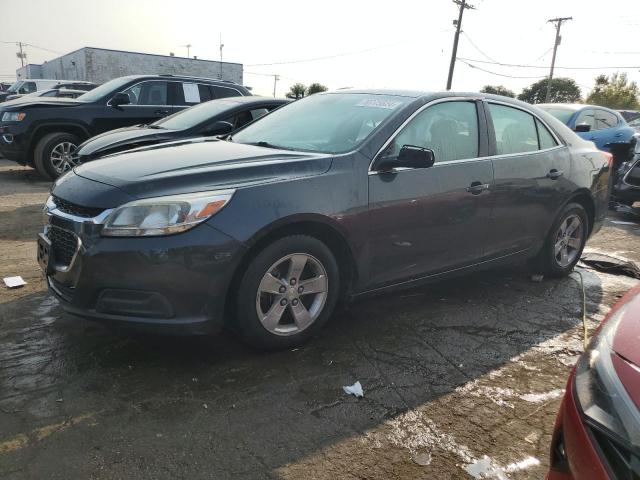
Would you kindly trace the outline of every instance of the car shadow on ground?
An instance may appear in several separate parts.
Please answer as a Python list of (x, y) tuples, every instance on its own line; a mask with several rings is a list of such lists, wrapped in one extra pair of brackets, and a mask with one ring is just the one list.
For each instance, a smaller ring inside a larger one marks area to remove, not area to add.
[[(272, 478), (274, 472), (351, 437), (357, 436), (404, 412), (434, 400), (504, 364), (516, 356), (580, 324), (582, 292), (576, 277), (532, 283), (524, 268), (491, 271), (365, 300), (341, 308), (320, 335), (301, 348), (267, 354), (248, 348), (226, 333), (210, 337), (164, 337), (124, 333), (66, 315), (49, 294), (36, 294), (0, 306), (0, 461), (0, 475), (14, 478), (37, 477), (43, 472), (68, 478), (90, 478), (107, 468), (109, 478), (187, 477), (192, 478)], [(598, 276), (585, 270), (589, 310), (597, 309), (603, 294)], [(366, 395), (360, 400), (345, 395), (341, 387), (360, 380)], [(64, 425), (49, 435), (40, 435), (46, 425)], [(23, 435), (27, 440), (15, 443)]]

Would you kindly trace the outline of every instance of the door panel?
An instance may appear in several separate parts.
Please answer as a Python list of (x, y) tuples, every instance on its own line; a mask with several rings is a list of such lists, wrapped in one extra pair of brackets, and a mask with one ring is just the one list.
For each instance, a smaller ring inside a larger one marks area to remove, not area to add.
[[(559, 208), (566, 200), (570, 192), (570, 154), (567, 147), (559, 145), (546, 127), (537, 119), (527, 112), (510, 107), (489, 104), (487, 109), (490, 114), (490, 128), (494, 133), (496, 141), (496, 152), (500, 152), (498, 147), (502, 142), (504, 150), (512, 153), (492, 156), (495, 183), (492, 193), (492, 211), (486, 251), (487, 258), (493, 258), (539, 247)], [(535, 151), (531, 151), (533, 141), (535, 145)]]
[(491, 210), (490, 199), (491, 195), (488, 190), (475, 194), (467, 191), (473, 182), (488, 185), (494, 183), (491, 160), (474, 160), (435, 165), (428, 169), (405, 170), (397, 173), (382, 173), (369, 176), (370, 211), (372, 264), (370, 270), (372, 287), (374, 287), (453, 269), (475, 263), (482, 258)]
[(491, 209), (489, 198), (493, 177), (491, 160), (486, 158), (487, 150), (486, 124), (484, 114), (478, 115), (478, 103), (474, 101), (445, 101), (430, 105), (415, 113), (385, 147), (378, 158), (396, 159), (402, 146), (409, 145), (431, 149), (434, 153), (435, 163), (431, 168), (394, 170), (390, 172), (374, 172), (369, 175), (369, 222), (371, 226), (369, 245), (371, 253), (370, 284), (372, 288), (413, 279), (473, 264), (482, 259)]

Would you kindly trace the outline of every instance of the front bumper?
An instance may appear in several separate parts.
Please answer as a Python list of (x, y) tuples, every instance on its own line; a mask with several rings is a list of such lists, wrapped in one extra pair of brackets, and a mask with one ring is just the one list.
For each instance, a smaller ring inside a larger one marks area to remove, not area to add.
[(0, 156), (23, 165), (31, 164), (31, 159), (28, 158), (28, 149), (26, 143), (24, 134), (21, 133), (14, 124), (4, 124), (0, 123)]
[(77, 222), (51, 214), (44, 235), (51, 240), (52, 259), (47, 269), (47, 279), (50, 289), (68, 312), (85, 318), (165, 333), (199, 334), (218, 330), (224, 324), (224, 310), (228, 287), (245, 247), (233, 239), (206, 224), (200, 225), (184, 233), (162, 237), (116, 238), (100, 236), (101, 225), (89, 221)]
[[(610, 478), (594, 443), (593, 438), (584, 423), (574, 392), (574, 383), (575, 373), (572, 372), (566, 388), (566, 392), (559, 410), (552, 440), (551, 453), (551, 468), (547, 475), (546, 480), (579, 480), (583, 479), (596, 480), (609, 480)], [(563, 451), (563, 455), (559, 455), (559, 451)]]

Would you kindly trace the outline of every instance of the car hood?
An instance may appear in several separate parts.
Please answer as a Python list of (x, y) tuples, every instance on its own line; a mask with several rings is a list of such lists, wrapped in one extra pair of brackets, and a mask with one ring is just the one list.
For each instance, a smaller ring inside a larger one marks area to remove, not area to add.
[(118, 151), (131, 144), (131, 148), (145, 144), (171, 139), (176, 135), (176, 131), (164, 129), (154, 129), (143, 126), (134, 126), (113, 130), (93, 137), (79, 147), (76, 154), (82, 157), (93, 157), (107, 154), (113, 151)]
[(168, 143), (135, 149), (81, 165), (74, 169), (75, 174), (81, 177), (115, 187), (133, 197), (140, 198), (232, 188), (318, 175), (328, 171), (333, 157), (325, 155), (282, 150), (202, 138)]
[(29, 97), (27, 98), (19, 98), (3, 102), (0, 107), (4, 109), (12, 107), (28, 108), (33, 107), (68, 107), (80, 105), (86, 103), (75, 99), (60, 97), (61, 98), (53, 97), (37, 97), (33, 98)]

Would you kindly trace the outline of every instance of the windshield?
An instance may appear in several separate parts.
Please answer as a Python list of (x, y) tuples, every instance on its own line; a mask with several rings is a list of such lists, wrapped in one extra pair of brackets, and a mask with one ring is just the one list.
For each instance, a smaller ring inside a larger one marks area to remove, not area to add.
[(237, 105), (237, 102), (220, 100), (213, 100), (186, 109), (172, 115), (159, 120), (153, 123), (153, 125), (172, 130), (183, 130), (191, 128), (219, 114), (229, 110)]
[(106, 95), (120, 91), (120, 88), (132, 80), (132, 77), (121, 77), (109, 81), (97, 87), (78, 97), (77, 100), (88, 102), (93, 102), (100, 99)]
[(22, 85), (25, 82), (23, 81), (18, 81), (14, 83), (8, 88), (7, 92), (16, 93)]
[(400, 110), (411, 98), (388, 95), (340, 93), (336, 94), (315, 94), (282, 107), (257, 122), (250, 125), (233, 136), (231, 141), (247, 144), (260, 144), (277, 148), (328, 153), (343, 153), (352, 150), (360, 145), (374, 129), (380, 125), (386, 118)]
[(562, 123), (567, 124), (575, 112), (575, 110), (566, 108), (558, 107), (540, 107), (540, 108), (553, 116), (562, 122)]

